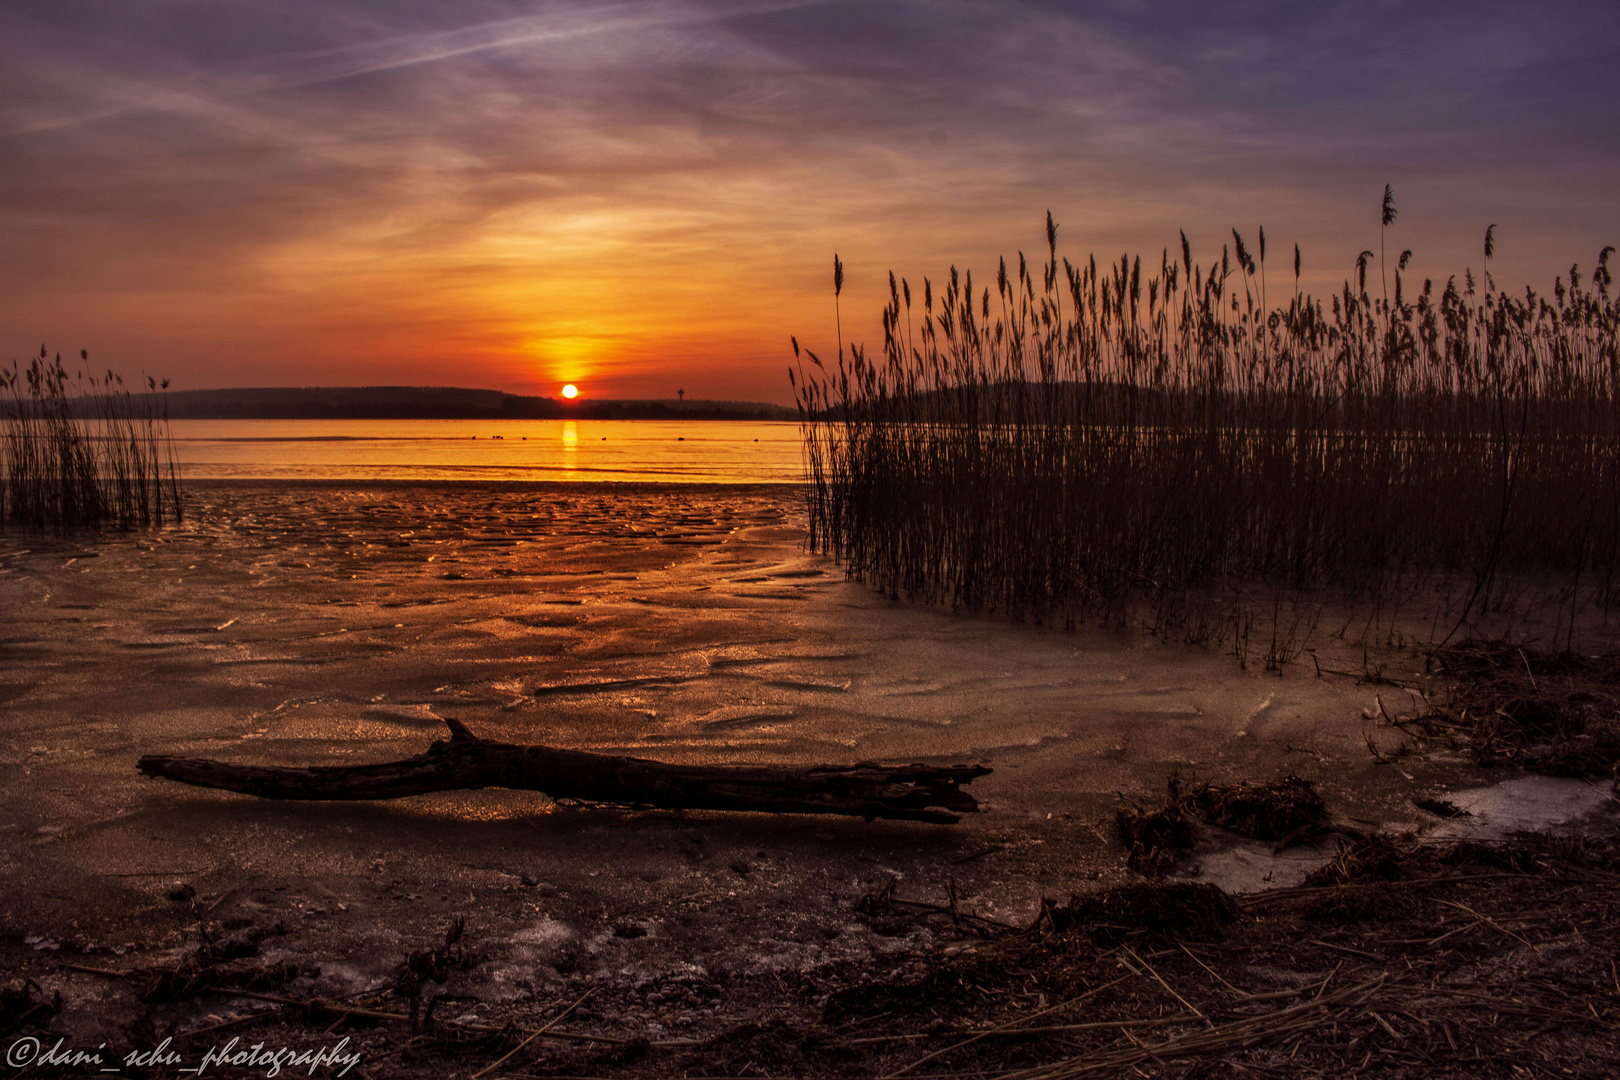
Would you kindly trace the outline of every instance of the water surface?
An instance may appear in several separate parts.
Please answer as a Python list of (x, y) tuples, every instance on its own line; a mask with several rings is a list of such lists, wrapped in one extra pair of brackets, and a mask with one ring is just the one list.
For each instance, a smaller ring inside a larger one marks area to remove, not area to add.
[(186, 479), (323, 479), (544, 480), (757, 483), (797, 483), (803, 474), (799, 426), (788, 422), (555, 420), (194, 420), (171, 422), (176, 454)]

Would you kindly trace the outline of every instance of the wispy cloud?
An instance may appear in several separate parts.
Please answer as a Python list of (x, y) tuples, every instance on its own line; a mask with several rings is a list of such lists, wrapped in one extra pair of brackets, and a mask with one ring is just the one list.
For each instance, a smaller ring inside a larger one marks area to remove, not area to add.
[(453, 357), (472, 380), (534, 388), (598, 341), (593, 371), (626, 384), (657, 367), (689, 366), (688, 389), (716, 395), (783, 396), (771, 381), (787, 333), (813, 334), (826, 317), (825, 266), (836, 249), (852, 270), (845, 311), (858, 311), (890, 266), (916, 275), (1034, 245), (1047, 207), (1078, 247), (1159, 247), (1181, 227), (1215, 247), (1233, 224), (1303, 241), (1308, 271), (1328, 279), (1361, 248), (1377, 192), (1393, 181), (1403, 201), (1404, 242), (1442, 269), (1470, 256), (1479, 226), (1497, 220), (1528, 273), (1539, 273), (1620, 236), (1620, 214), (1606, 188), (1616, 165), (1620, 31), (1604, 4), (1436, 5), (1369, 14), (1364, 4), (1175, 5), (946, 2), (807, 3), (674, 0), (600, 5), (512, 0), (365, 0), (109, 6), (84, 0), (20, 0), (0, 14), (0, 323), (22, 343), (45, 337), (162, 364), (184, 382), (419, 380)]
[(656, 28), (711, 23), (725, 19), (821, 5), (819, 0), (795, 2), (713, 4), (699, 8), (689, 3), (663, 2), (593, 5), (497, 20), (445, 30), (402, 35), (369, 42), (297, 54), (282, 55), (244, 65), (225, 80), (240, 94), (312, 85), (500, 49), (559, 42), (592, 35), (631, 34)]
[[(492, 51), (557, 43), (594, 35), (628, 35), (661, 27), (692, 26), (732, 18), (821, 5), (825, 0), (790, 0), (720, 3), (701, 8), (672, 0), (560, 8), (545, 13), (492, 20), (454, 28), (406, 34), (388, 34), (383, 27), (379, 38), (320, 49), (267, 55), (193, 70), (167, 86), (73, 65), (56, 69), (54, 81), (60, 90), (101, 99), (76, 113), (59, 111), (63, 102), (49, 101), (37, 116), (0, 121), (0, 138), (103, 120), (129, 111), (152, 110), (199, 112), (208, 101), (312, 86)], [(35, 64), (35, 74), (51, 66)]]

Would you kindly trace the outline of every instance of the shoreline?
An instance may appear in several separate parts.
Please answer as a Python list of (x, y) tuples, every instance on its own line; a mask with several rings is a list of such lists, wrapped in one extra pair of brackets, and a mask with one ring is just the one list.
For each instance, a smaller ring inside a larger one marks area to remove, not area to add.
[(753, 492), (772, 494), (783, 491), (802, 491), (809, 485), (804, 481), (755, 481), (603, 480), (434, 478), (318, 477), (202, 477), (182, 479), (183, 490), (248, 489), (259, 487), (337, 489), (349, 490), (440, 487), (493, 490), (514, 489), (553, 489), (563, 492), (603, 489), (641, 494), (649, 489), (745, 494)]

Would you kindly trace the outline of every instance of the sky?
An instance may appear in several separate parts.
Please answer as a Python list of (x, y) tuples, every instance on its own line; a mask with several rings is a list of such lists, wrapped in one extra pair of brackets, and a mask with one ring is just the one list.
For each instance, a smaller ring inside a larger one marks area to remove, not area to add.
[(587, 3), (518, 0), (0, 0), (0, 360), (25, 359), (42, 344), (128, 375), (147, 372), (182, 387), (454, 384), (552, 396), (571, 381), (587, 396), (788, 401), (789, 338), (834, 353), (833, 254), (847, 267), (841, 309), (845, 338), (879, 346), (888, 272), (940, 281), (953, 265), (991, 277), (998, 256), (1042, 250), (1048, 209), (1071, 259), (1176, 249), (1183, 228), (1206, 265), (1231, 235), (1264, 226), (1280, 279), (1298, 242), (1308, 289), (1335, 290), (1378, 239), (1380, 197), (1390, 183), (1399, 211), (1389, 249), (1413, 249), (1417, 279), (1478, 269), (1485, 227), (1496, 224), (1498, 283), (1541, 290), (1620, 236), (1620, 4), (1603, 2), (1268, 3), (674, 0)]

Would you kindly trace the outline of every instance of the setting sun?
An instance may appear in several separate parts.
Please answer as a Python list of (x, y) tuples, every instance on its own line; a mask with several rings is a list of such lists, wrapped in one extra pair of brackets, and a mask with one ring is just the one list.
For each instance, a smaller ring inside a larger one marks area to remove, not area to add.
[(562, 393), (565, 398), (572, 399), (578, 395), (578, 388), (572, 384), (563, 386)]

